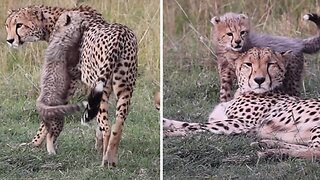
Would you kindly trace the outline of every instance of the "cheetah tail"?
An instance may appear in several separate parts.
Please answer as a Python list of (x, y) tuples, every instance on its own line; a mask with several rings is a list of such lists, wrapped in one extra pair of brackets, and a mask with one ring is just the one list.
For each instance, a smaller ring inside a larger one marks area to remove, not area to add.
[(310, 13), (303, 16), (304, 19), (307, 20), (314, 22), (317, 26), (318, 30), (318, 35), (313, 37), (309, 38), (303, 40), (303, 52), (309, 54), (315, 53), (319, 51), (320, 49), (320, 16), (317, 16), (319, 15), (312, 13)]
[(84, 125), (88, 124), (86, 123), (88, 122), (95, 118), (99, 111), (100, 105), (100, 101), (101, 103), (103, 93), (104, 83), (103, 81), (99, 81), (96, 85), (94, 89), (92, 89), (88, 97), (88, 103), (81, 119), (81, 123)]

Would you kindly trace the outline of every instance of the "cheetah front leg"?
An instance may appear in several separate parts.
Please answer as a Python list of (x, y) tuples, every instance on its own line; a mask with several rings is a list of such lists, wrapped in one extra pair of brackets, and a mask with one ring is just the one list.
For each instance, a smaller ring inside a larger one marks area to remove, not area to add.
[(69, 88), (67, 94), (67, 98), (66, 102), (68, 102), (75, 93), (75, 92), (79, 86), (80, 82), (80, 80), (78, 79), (71, 79)]
[(234, 78), (235, 80), (235, 75), (234, 70), (230, 67), (231, 65), (226, 61), (218, 64), (219, 66), (219, 71), (220, 89), (220, 102), (227, 102), (231, 100), (232, 98), (231, 91), (232, 93), (232, 85)]
[(36, 134), (33, 138), (31, 144), (36, 147), (40, 146), (46, 137), (48, 133), (48, 131), (43, 121), (41, 121), (40, 126)]
[(70, 79), (70, 84), (67, 95), (67, 103), (70, 99), (74, 94), (76, 90), (79, 86), (81, 78), (81, 72), (78, 66), (79, 66), (79, 64), (74, 67), (70, 68), (68, 68), (68, 73), (70, 77), (71, 81)]

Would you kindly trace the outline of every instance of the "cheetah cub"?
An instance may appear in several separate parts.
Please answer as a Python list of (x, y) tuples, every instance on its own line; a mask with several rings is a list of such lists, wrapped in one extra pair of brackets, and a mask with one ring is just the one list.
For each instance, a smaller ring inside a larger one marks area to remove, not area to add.
[[(302, 82), (301, 78), (302, 76), (304, 64), (304, 58), (303, 53), (309, 53), (307, 54), (316, 53), (320, 48), (320, 35), (306, 39), (291, 38), (289, 37), (260, 34), (253, 32), (250, 26), (250, 20), (245, 14), (227, 13), (222, 16), (212, 18), (211, 22), (213, 25), (213, 40), (217, 57), (220, 80), (220, 102), (226, 102), (232, 99), (232, 95), (231, 94), (233, 81), (236, 81), (235, 66), (234, 61), (242, 55), (240, 54), (247, 51), (253, 47), (263, 48), (268, 47), (277, 52), (285, 52), (291, 49), (292, 53), (292, 56), (288, 62), (284, 81), (280, 88), (284, 92), (290, 95), (299, 96)], [(314, 22), (320, 30), (320, 17), (315, 14), (307, 14), (303, 18)], [(263, 84), (263, 79), (257, 79), (257, 83)]]
[[(315, 156), (320, 157), (320, 99), (303, 99), (285, 94), (279, 92), (278, 88), (282, 83), (285, 78), (286, 68), (290, 62), (290, 52), (279, 54), (267, 48), (262, 49), (252, 48), (241, 55), (235, 62), (236, 74), (239, 85), (245, 92), (238, 97), (228, 102), (218, 104), (210, 115), (208, 123), (194, 123), (163, 119), (164, 134), (168, 136), (181, 135), (206, 131), (216, 134), (234, 135), (239, 134), (254, 133), (264, 140), (251, 144), (264, 147), (261, 152), (257, 152), (259, 156), (269, 156), (275, 154), (286, 154), (290, 156), (305, 158), (312, 158)], [(257, 80), (264, 79), (263, 83), (259, 84)]]
[(86, 102), (72, 105), (66, 105), (67, 101), (68, 92), (71, 80), (70, 75), (68, 72), (68, 63), (77, 64), (79, 60), (79, 49), (83, 32), (87, 27), (85, 20), (84, 22), (80, 12), (72, 11), (61, 14), (56, 24), (55, 28), (50, 38), (49, 45), (45, 52), (45, 61), (42, 70), (40, 86), (41, 91), (36, 104), (41, 120), (44, 124), (47, 135), (47, 150), (49, 154), (56, 154), (55, 145), (56, 140), (63, 128), (64, 119), (64, 115), (79, 111), (86, 105)]

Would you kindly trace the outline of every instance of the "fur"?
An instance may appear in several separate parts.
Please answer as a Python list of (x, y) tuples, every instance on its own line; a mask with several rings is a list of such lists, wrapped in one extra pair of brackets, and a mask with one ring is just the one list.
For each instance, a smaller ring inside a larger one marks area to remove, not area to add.
[[(45, 60), (42, 71), (40, 87), (41, 87), (41, 92), (39, 97), (37, 100), (37, 108), (44, 121), (50, 117), (57, 116), (61, 116), (74, 112), (81, 110), (83, 104), (69, 105), (64, 105), (68, 102), (66, 101), (70, 84), (70, 77), (68, 73), (68, 64), (77, 64), (79, 59), (79, 52), (80, 42), (82, 35), (82, 30), (80, 30), (80, 24), (74, 28), (72, 24), (71, 28), (68, 26), (71, 22), (70, 16), (66, 15), (62, 15), (60, 22), (56, 25), (56, 29), (51, 38), (49, 43), (50, 43), (45, 53)], [(72, 19), (74, 24), (76, 19)]]
[[(215, 49), (217, 56), (220, 79), (220, 102), (226, 102), (232, 99), (231, 93), (232, 89), (232, 83), (236, 78), (234, 65), (234, 61), (243, 53), (254, 47), (263, 48), (268, 47), (275, 51), (280, 53), (290, 51), (292, 52), (290, 60), (287, 66), (285, 77), (283, 85), (279, 89), (279, 90), (293, 96), (299, 96), (302, 83), (302, 77), (304, 62), (304, 58), (303, 53), (309, 53), (309, 54), (318, 52), (320, 48), (320, 35), (305, 39), (293, 38), (282, 36), (277, 36), (258, 33), (251, 30), (249, 18), (245, 14), (227, 13), (220, 17), (215, 17), (211, 19), (211, 22), (214, 26), (214, 39)], [(314, 14), (308, 14), (303, 18), (314, 22), (320, 30), (320, 18)]]

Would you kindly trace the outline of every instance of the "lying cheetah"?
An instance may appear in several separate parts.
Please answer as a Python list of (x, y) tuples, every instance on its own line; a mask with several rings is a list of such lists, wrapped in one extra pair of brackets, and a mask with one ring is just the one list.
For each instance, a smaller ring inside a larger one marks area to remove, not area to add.
[[(240, 96), (228, 102), (221, 103), (217, 105), (209, 117), (208, 123), (191, 123), (165, 119), (163, 121), (164, 132), (165, 136), (182, 135), (199, 132), (208, 131), (217, 134), (224, 134), (229, 135), (242, 134), (252, 132), (266, 140), (257, 143), (267, 147), (260, 155), (270, 155), (276, 153), (287, 154), (291, 156), (305, 158), (311, 158), (314, 156), (320, 156), (320, 99), (303, 99), (285, 94), (280, 93), (278, 88), (283, 82), (288, 64), (288, 60), (291, 56), (289, 51), (282, 55), (267, 48), (262, 49), (252, 48), (242, 54), (239, 58), (235, 60), (235, 68), (241, 94)], [(259, 83), (262, 79), (264, 83)], [(275, 149), (275, 147), (280, 147), (280, 149)]]
[[(81, 81), (94, 91), (93, 96), (89, 96), (87, 110), (82, 118), (84, 123), (96, 117), (99, 126), (96, 133), (96, 145), (97, 149), (102, 149), (103, 158), (102, 163), (103, 166), (116, 166), (118, 159), (118, 149), (122, 133), (123, 126), (129, 112), (129, 108), (134, 88), (137, 75), (137, 54), (138, 50), (136, 37), (132, 30), (125, 26), (117, 23), (111, 24), (105, 21), (100, 15), (96, 15), (94, 11), (84, 11), (86, 18), (89, 23), (89, 28), (83, 33), (80, 54), (80, 63)], [(62, 13), (71, 9), (42, 6), (32, 6), (20, 9), (11, 13), (6, 19), (7, 43), (18, 46), (24, 42), (47, 40), (47, 37), (51, 35), (52, 29), (55, 25), (57, 19)], [(108, 117), (108, 103), (111, 93), (115, 94), (117, 102), (116, 107), (116, 123), (111, 127)], [(36, 138), (41, 139), (41, 134)], [(28, 24), (34, 24), (30, 28)], [(79, 10), (88, 8), (78, 8)], [(94, 96), (95, 92), (98, 95)]]
[[(231, 100), (232, 83), (236, 79), (235, 74), (235, 68), (234, 61), (244, 52), (253, 47), (260, 47), (258, 48), (268, 47), (277, 52), (284, 52), (292, 49), (293, 56), (288, 63), (285, 78), (280, 89), (290, 95), (299, 96), (302, 82), (301, 78), (304, 65), (304, 58), (303, 53), (307, 53), (309, 54), (317, 52), (320, 48), (320, 35), (307, 39), (296, 39), (280, 36), (275, 36), (264, 34), (257, 34), (251, 30), (249, 18), (245, 14), (227, 13), (220, 17), (215, 17), (210, 20), (213, 25), (213, 40), (217, 57), (220, 80), (220, 102), (226, 102)], [(315, 14), (308, 14), (304, 16), (304, 18), (313, 22), (320, 28), (320, 17)], [(263, 83), (263, 81), (259, 81), (258, 83)]]
[(75, 11), (69, 11), (61, 15), (56, 23), (55, 28), (50, 38), (49, 45), (45, 53), (45, 61), (42, 70), (40, 88), (41, 89), (39, 98), (37, 100), (37, 108), (40, 115), (40, 118), (46, 127), (47, 132), (45, 132), (47, 139), (47, 150), (49, 154), (55, 154), (56, 152), (54, 145), (59, 135), (63, 128), (64, 122), (64, 115), (69, 114), (73, 112), (80, 111), (82, 107), (87, 104), (65, 105), (68, 102), (66, 101), (71, 79), (68, 70), (68, 65), (77, 63), (79, 59), (78, 49), (80, 48), (80, 41), (84, 31), (87, 27), (86, 23), (83, 19), (83, 14)]

